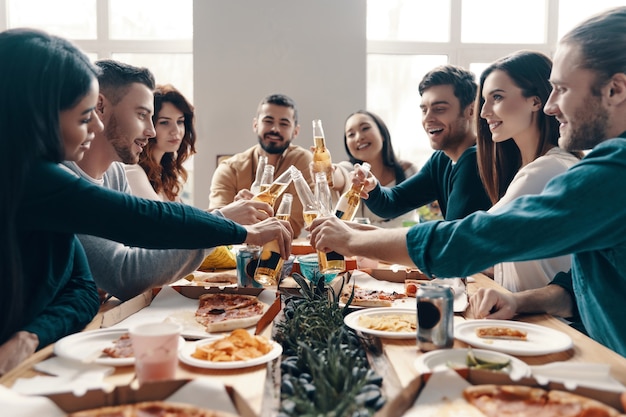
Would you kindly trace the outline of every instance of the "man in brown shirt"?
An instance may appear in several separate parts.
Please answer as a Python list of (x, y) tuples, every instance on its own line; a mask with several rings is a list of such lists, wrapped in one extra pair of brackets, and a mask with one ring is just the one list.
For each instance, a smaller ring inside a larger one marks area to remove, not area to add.
[[(312, 154), (309, 150), (291, 143), (299, 134), (298, 114), (295, 102), (290, 98), (281, 94), (274, 94), (264, 98), (258, 106), (256, 116), (253, 120), (253, 130), (258, 138), (258, 144), (220, 163), (215, 172), (212, 179), (209, 206), (210, 210), (220, 208), (232, 202), (239, 193), (239, 197), (251, 197), (249, 190), (255, 178), (259, 156), (265, 154), (268, 158), (268, 164), (275, 166), (275, 178), (280, 175), (293, 165), (300, 170), (311, 188), (314, 184), (310, 172), (309, 165), (312, 161)], [(298, 198), (294, 198), (290, 221), (295, 237), (299, 236), (304, 224), (302, 213), (302, 206)], [(291, 183), (286, 192), (296, 195), (295, 187)], [(280, 204), (280, 198), (276, 203), (275, 208)]]

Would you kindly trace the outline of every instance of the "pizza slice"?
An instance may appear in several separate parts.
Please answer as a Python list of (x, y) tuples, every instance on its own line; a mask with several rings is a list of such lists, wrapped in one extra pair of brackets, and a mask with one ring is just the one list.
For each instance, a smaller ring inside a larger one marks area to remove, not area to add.
[(527, 341), (527, 332), (513, 328), (496, 326), (492, 326), (490, 327), (482, 327), (476, 328), (475, 332), (477, 337), (484, 338), (501, 339), (516, 340)]
[(617, 410), (595, 400), (568, 392), (554, 390), (549, 391), (539, 388), (517, 385), (479, 385), (466, 388), (463, 393), (464, 398), (488, 417), (505, 416), (534, 417), (538, 416), (553, 417), (613, 417), (621, 415)]
[(545, 390), (538, 388), (523, 386), (478, 385), (467, 387), (463, 392), (464, 398), (488, 417), (496, 417), (504, 415), (513, 415), (521, 417), (536, 415), (544, 415), (540, 413), (547, 402), (547, 394)]
[(204, 326), (209, 333), (230, 331), (241, 328), (246, 328), (254, 325), (258, 322), (268, 306), (262, 302), (255, 296), (237, 294), (219, 293), (201, 295), (199, 302), (199, 306), (195, 314), (196, 321)]
[[(572, 414), (581, 417), (614, 417), (622, 415), (617, 410), (598, 401), (572, 393), (558, 390), (551, 390), (548, 394), (548, 406), (551, 407), (558, 408), (559, 410), (568, 409), (580, 410), (579, 414)], [(562, 414), (554, 414), (558, 416)]]
[(394, 300), (406, 298), (406, 294), (403, 294), (395, 292), (388, 292), (380, 290), (375, 290), (363, 288), (358, 286), (349, 284), (345, 287), (340, 297), (340, 301), (345, 304), (347, 304), (354, 290), (353, 298), (349, 305), (355, 306), (368, 307), (388, 307), (392, 306)]
[(224, 293), (210, 293), (208, 294), (204, 294), (199, 297), (199, 307), (198, 312), (201, 314), (209, 314), (213, 310), (233, 310), (246, 307), (257, 303), (258, 299), (256, 296), (248, 295)]
[(149, 401), (140, 403), (101, 407), (72, 413), (67, 417), (233, 417), (232, 414), (224, 412), (207, 410), (191, 405), (179, 403), (173, 403), (162, 401)]
[(119, 338), (115, 340), (111, 346), (108, 346), (103, 349), (103, 353), (107, 356), (113, 358), (127, 358), (134, 357), (134, 353), (129, 333), (123, 333)]

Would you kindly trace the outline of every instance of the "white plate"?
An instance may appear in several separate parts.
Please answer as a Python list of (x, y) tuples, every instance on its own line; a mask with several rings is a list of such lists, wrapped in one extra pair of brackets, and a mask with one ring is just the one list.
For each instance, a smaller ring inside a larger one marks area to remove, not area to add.
[[(418, 357), (414, 364), (417, 371), (421, 373), (425, 373), (437, 371), (450, 368), (467, 368), (466, 361), (468, 350), (467, 348), (458, 348), (456, 349), (449, 349), (435, 350), (424, 354)], [(474, 354), (479, 358), (491, 361), (505, 362), (510, 361), (510, 365), (500, 371), (508, 373), (512, 380), (517, 380), (524, 377), (530, 376), (531, 372), (530, 367), (522, 361), (512, 356), (503, 353), (487, 350), (477, 349), (473, 349)]]
[[(61, 339), (54, 344), (53, 351), (57, 356), (89, 363), (112, 366), (125, 366), (134, 365), (135, 357), (121, 358), (114, 358), (103, 355), (102, 350), (106, 347), (113, 346), (113, 342), (126, 333), (128, 333), (128, 329), (97, 329), (99, 330), (85, 331), (69, 335)], [(179, 348), (182, 348), (185, 342), (182, 336), (179, 341)]]
[[(502, 352), (520, 356), (527, 356), (540, 355), (558, 352), (566, 350), (573, 346), (571, 338), (567, 335), (559, 331), (546, 327), (523, 322), (503, 320), (494, 320), (484, 319), (482, 320), (470, 320), (459, 323), (455, 325), (454, 334), (456, 338), (473, 346)], [(475, 332), (477, 328), (490, 326), (506, 327), (527, 332), (527, 340), (510, 340), (479, 338)]]
[(269, 341), (272, 343), (273, 347), (271, 351), (264, 355), (253, 359), (241, 361), (215, 362), (195, 358), (190, 355), (195, 352), (196, 346), (208, 344), (218, 339), (212, 338), (197, 341), (193, 343), (187, 343), (179, 353), (179, 358), (182, 362), (195, 367), (211, 369), (235, 369), (249, 367), (259, 365), (270, 361), (280, 356), (283, 350), (281, 345), (274, 341)]
[(116, 366), (125, 366), (134, 364), (134, 357), (124, 358), (113, 358), (105, 356), (99, 357), (98, 352), (102, 353), (103, 349), (108, 346), (112, 346), (112, 342), (129, 331), (126, 329), (99, 329), (97, 330), (80, 332), (66, 336), (55, 343), (53, 350), (56, 355), (61, 357), (103, 365)]
[(416, 330), (408, 332), (400, 332), (376, 330), (365, 327), (359, 324), (360, 317), (367, 316), (373, 316), (396, 315), (401, 314), (416, 315), (416, 309), (388, 307), (382, 307), (378, 308), (370, 308), (358, 310), (347, 315), (344, 319), (344, 323), (349, 327), (357, 331), (359, 331), (379, 337), (397, 339), (416, 338)]

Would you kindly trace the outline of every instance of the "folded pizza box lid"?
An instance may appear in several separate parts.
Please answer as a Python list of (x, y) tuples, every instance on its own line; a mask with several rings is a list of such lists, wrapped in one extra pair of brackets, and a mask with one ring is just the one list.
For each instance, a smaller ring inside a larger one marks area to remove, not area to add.
[(150, 304), (155, 295), (152, 289), (123, 302), (115, 298), (108, 300), (103, 309), (101, 314), (97, 316), (100, 320), (100, 323), (96, 323), (97, 327), (106, 328), (115, 325)]
[(403, 282), (407, 279), (428, 280), (431, 279), (418, 269), (416, 268), (403, 268), (397, 269), (389, 267), (380, 267), (378, 268), (362, 268), (361, 271), (365, 272), (379, 280), (394, 282)]
[(186, 286), (182, 286), (172, 286), (171, 288), (188, 298), (197, 299), (204, 294), (214, 294), (219, 293), (249, 295), (258, 296), (265, 288), (247, 287), (238, 287), (234, 286), (220, 287)]
[[(596, 400), (615, 408), (620, 412), (624, 411), (620, 401), (620, 393), (613, 392), (583, 387), (579, 387), (573, 390), (567, 389), (562, 383), (550, 382), (546, 385), (540, 385), (533, 377), (527, 377), (514, 381), (506, 373), (475, 369), (459, 369), (455, 371), (473, 385), (495, 384), (498, 385), (520, 385), (537, 387), (548, 390), (557, 390), (566, 391)], [(429, 373), (425, 373), (415, 378), (394, 398), (388, 400), (384, 407), (375, 414), (375, 417), (401, 417), (407, 410), (413, 406), (427, 380), (433, 374)]]
[[(190, 381), (188, 378), (183, 380), (176, 380), (147, 383), (138, 388), (132, 387), (128, 385), (115, 387), (112, 391), (107, 391), (100, 389), (89, 390), (83, 396), (78, 396), (73, 393), (66, 393), (50, 394), (46, 396), (64, 411), (69, 413), (101, 407), (123, 405), (137, 403), (147, 401), (161, 401), (166, 399)], [(245, 417), (257, 417), (255, 413), (237, 390), (230, 386), (226, 386), (226, 390), (235, 408), (240, 416)]]

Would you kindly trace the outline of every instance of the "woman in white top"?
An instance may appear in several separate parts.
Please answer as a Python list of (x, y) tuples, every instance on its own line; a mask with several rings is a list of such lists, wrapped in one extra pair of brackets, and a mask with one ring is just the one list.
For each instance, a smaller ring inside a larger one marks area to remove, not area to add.
[(192, 155), (196, 152), (195, 147), (194, 108), (176, 88), (169, 84), (156, 87), (154, 94), (154, 109), (153, 122), (155, 126), (156, 136), (150, 139), (140, 156), (138, 165), (126, 165), (126, 172), (132, 193), (141, 197), (164, 201), (182, 201), (181, 196), (184, 184), (189, 176), (183, 164)]
[[(334, 190), (340, 195), (347, 191), (352, 185), (350, 177), (354, 164), (368, 162), (371, 166), (371, 172), (379, 181), (382, 186), (390, 187), (396, 185), (417, 172), (417, 167), (412, 162), (397, 160), (393, 148), (389, 131), (387, 127), (380, 117), (373, 113), (363, 110), (359, 110), (348, 117), (345, 124), (344, 145), (350, 161), (343, 161), (336, 165), (334, 177)], [(372, 224), (386, 228), (402, 226), (402, 220), (412, 220), (416, 214), (411, 212), (393, 219), (381, 218), (370, 211), (365, 204), (360, 204), (356, 216), (368, 218)]]
[[(552, 90), (549, 81), (552, 64), (548, 57), (538, 52), (520, 51), (495, 61), (481, 74), (477, 102), (480, 116), (477, 120), (477, 151), (480, 176), (494, 205), (489, 211), (494, 212), (519, 196), (540, 193), (549, 180), (565, 171), (579, 161), (579, 156), (567, 152), (558, 147), (559, 123), (553, 116), (546, 115), (542, 110)], [(514, 292), (546, 286), (558, 272), (570, 270), (571, 260), (568, 255), (555, 258), (520, 262), (502, 263), (494, 266), (494, 280), (506, 288)]]

